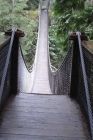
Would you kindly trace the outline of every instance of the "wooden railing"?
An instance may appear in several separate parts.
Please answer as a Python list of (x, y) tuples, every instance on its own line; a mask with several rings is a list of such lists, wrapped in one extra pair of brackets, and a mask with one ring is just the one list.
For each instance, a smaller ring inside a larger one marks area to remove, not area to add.
[[(91, 139), (93, 140), (93, 93), (92, 95), (93, 91), (93, 87), (91, 85), (91, 78), (93, 78), (93, 75), (89, 75), (91, 74), (91, 70), (93, 70), (92, 68), (93, 64), (93, 54), (91, 56), (88, 51), (88, 54), (86, 54), (88, 50), (81, 44), (83, 44), (81, 38), (82, 40), (81, 35), (83, 35), (79, 32), (77, 32), (75, 37), (73, 38), (73, 42), (74, 46), (73, 49), (73, 53), (72, 70), (71, 83), (71, 87), (70, 96), (76, 99), (77, 99), (78, 103), (80, 104), (81, 108), (84, 112), (86, 116), (89, 126), (89, 127), (91, 134)], [(91, 57), (91, 59), (90, 60), (90, 55)]]
[(23, 36), (23, 33), (22, 33), (18, 30), (15, 28), (11, 29), (13, 30), (9, 30), (4, 34), (8, 36), (8, 39), (1, 45), (0, 50), (0, 109), (1, 111), (4, 104), (5, 106), (8, 96), (12, 94), (13, 95), (17, 94), (17, 89), (18, 83), (17, 85), (18, 79), (18, 59), (19, 43), (19, 37)]

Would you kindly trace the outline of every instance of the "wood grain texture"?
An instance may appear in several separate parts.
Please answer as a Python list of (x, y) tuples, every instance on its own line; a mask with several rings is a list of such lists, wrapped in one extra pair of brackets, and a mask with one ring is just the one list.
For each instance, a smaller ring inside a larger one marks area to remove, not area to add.
[(86, 124), (86, 123), (82, 114), (79, 107), (75, 101), (73, 101), (67, 96), (61, 95), (63, 96), (51, 95), (41, 95), (23, 94), (21, 93), (14, 98), (10, 98), (5, 108), (0, 117), (0, 140), (31, 140), (80, 140), (89, 140), (89, 136), (88, 131)]

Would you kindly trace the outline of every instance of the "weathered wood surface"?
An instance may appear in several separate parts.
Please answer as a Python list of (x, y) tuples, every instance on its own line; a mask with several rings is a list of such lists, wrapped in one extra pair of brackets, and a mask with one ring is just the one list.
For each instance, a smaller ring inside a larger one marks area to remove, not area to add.
[(85, 48), (91, 53), (93, 54), (93, 40), (89, 41), (85, 41), (82, 43)]
[(0, 117), (0, 140), (89, 140), (88, 135), (87, 127), (83, 116), (78, 105), (67, 96), (61, 95), (63, 96), (49, 95), (40, 95), (24, 94), (20, 94), (15, 97), (16, 98), (11, 98), (8, 102), (5, 108)]

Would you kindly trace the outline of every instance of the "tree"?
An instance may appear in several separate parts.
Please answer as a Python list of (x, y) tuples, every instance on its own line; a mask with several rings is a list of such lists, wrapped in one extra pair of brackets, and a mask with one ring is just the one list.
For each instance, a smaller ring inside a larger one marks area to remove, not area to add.
[(93, 7), (87, 7), (86, 10), (84, 6), (85, 4), (85, 0), (55, 0), (54, 8), (54, 12), (52, 18), (52, 25), (50, 27), (50, 50), (52, 51), (51, 55), (52, 55), (51, 57), (53, 61), (53, 65), (55, 63), (56, 67), (58, 63), (61, 59), (61, 56), (64, 56), (65, 52), (66, 53), (68, 46), (67, 40), (68, 42), (68, 32), (71, 31), (78, 31), (85, 32), (90, 39), (93, 39)]
[[(25, 37), (21, 40), (21, 44), (24, 56), (26, 61), (28, 65), (29, 68), (33, 62), (35, 51), (36, 44), (37, 40), (37, 33), (38, 29), (37, 31), (38, 25), (38, 13), (37, 9), (38, 5), (38, 0), (37, 0), (37, 4), (35, 0), (31, 1), (30, 0), (15, 0), (15, 4), (13, 7), (12, 2), (12, 0), (1, 0), (0, 3), (0, 32), (1, 32), (0, 34), (6, 30), (12, 28), (13, 25), (17, 27), (18, 28), (19, 28), (25, 32)], [(32, 8), (28, 10), (28, 3), (29, 1), (30, 1), (30, 3), (34, 6), (32, 7), (36, 7), (37, 8)], [(13, 8), (15, 9), (12, 9)]]

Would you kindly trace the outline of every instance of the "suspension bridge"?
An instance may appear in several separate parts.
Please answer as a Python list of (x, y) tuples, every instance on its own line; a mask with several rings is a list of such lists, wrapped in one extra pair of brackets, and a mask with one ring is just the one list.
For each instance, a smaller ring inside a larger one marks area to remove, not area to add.
[(79, 32), (69, 34), (69, 42), (68, 51), (66, 56), (62, 62), (58, 70), (54, 71), (53, 72), (52, 68), (49, 55), (48, 32), (48, 20), (49, 16), (48, 14), (49, 4), (49, 0), (44, 0), (40, 6), (39, 27), (37, 43), (35, 58), (31, 73), (27, 68), (22, 52), (20, 42), (20, 38), (24, 36), (23, 32), (15, 28), (9, 30), (5, 33), (8, 37), (6, 41), (0, 45), (0, 112), (0, 140), (62, 140), (93, 140), (93, 48), (93, 44), (89, 42), (86, 35)]

